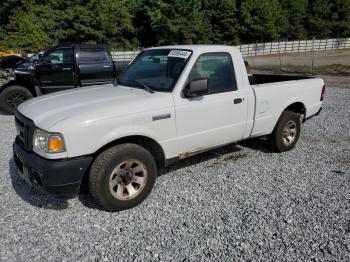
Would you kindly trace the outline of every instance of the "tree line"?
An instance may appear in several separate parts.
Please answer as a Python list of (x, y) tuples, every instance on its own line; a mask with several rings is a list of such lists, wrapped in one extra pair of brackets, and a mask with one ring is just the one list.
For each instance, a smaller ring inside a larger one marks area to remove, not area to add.
[(312, 38), (341, 37), (350, 36), (350, 0), (185, 0), (68, 0), (2, 0), (0, 7), (0, 49), (19, 49), (29, 52), (33, 52), (55, 43), (69, 42), (88, 43), (106, 43), (117, 49), (127, 49), (169, 44), (233, 44), (280, 40), (292, 40)]

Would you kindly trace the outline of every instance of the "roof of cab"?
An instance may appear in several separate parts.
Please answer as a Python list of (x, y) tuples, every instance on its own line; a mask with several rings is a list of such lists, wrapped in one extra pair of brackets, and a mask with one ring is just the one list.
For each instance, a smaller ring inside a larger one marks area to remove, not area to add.
[(168, 46), (163, 46), (148, 48), (144, 50), (164, 49), (176, 49), (191, 50), (195, 52), (208, 52), (208, 51), (212, 52), (224, 50), (233, 49), (238, 50), (238, 48), (233, 46), (221, 45), (172, 45)]

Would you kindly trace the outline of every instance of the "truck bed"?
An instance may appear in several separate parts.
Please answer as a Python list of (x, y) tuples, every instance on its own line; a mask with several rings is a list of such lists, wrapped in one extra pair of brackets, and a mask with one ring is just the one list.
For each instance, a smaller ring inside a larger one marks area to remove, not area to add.
[(269, 83), (282, 82), (288, 81), (299, 80), (310, 79), (314, 77), (301, 76), (291, 75), (284, 75), (264, 74), (252, 74), (249, 78), (250, 84), (253, 85), (265, 84)]

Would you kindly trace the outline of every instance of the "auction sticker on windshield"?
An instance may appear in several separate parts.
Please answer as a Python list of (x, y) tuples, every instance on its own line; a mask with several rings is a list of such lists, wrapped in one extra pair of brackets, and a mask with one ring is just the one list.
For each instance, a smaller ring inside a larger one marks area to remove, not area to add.
[(180, 50), (172, 50), (168, 55), (168, 57), (173, 57), (187, 59), (191, 54), (191, 52), (190, 51)]

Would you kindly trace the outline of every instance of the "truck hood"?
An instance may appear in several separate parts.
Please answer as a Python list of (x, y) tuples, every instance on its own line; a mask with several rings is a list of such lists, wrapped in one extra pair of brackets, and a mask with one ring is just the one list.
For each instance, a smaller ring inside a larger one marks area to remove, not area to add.
[(15, 74), (31, 74), (34, 69), (34, 66), (32, 62), (26, 61), (28, 62), (23, 62), (18, 64), (14, 69)]
[(26, 117), (34, 121), (36, 126), (48, 131), (58, 122), (74, 117), (78, 124), (84, 124), (108, 118), (127, 115), (150, 110), (155, 110), (161, 108), (170, 107), (172, 102), (172, 95), (169, 93), (163, 93), (159, 92), (153, 93), (149, 93), (143, 89), (133, 88), (122, 86), (115, 86), (110, 84), (79, 88), (46, 95), (32, 99), (23, 103), (18, 107), (18, 111)]

